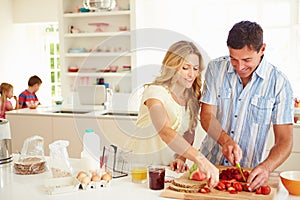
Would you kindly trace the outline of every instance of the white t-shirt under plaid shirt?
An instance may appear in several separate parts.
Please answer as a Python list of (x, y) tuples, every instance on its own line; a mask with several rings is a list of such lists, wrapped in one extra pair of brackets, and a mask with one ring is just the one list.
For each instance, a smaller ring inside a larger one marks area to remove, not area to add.
[[(271, 124), (293, 124), (293, 94), (291, 86), (285, 75), (263, 58), (257, 69), (253, 73), (252, 78), (244, 88), (240, 78), (230, 63), (230, 56), (216, 58), (210, 62), (205, 75), (205, 82), (201, 102), (212, 105), (217, 105), (217, 110), (216, 117), (221, 124), (224, 131), (230, 135), (240, 146), (243, 152), (243, 157), (240, 164), (245, 167), (255, 167), (262, 161)], [(231, 165), (222, 154), (222, 150), (220, 145), (210, 137), (206, 136), (202, 143), (200, 150), (212, 163), (222, 165)]]

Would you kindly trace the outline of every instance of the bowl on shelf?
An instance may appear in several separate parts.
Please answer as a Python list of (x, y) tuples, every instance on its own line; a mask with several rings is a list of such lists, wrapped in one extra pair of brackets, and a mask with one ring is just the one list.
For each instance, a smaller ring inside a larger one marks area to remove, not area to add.
[(111, 65), (110, 67), (109, 65), (110, 72), (117, 72), (118, 68), (118, 66), (116, 65)]
[(119, 31), (127, 31), (127, 26), (119, 26)]
[(110, 72), (110, 69), (101, 69), (98, 71), (102, 72), (106, 72), (104, 73), (109, 72)]
[(26, 102), (26, 104), (29, 108), (30, 109), (36, 109), (39, 103), (39, 101), (30, 101)]
[(286, 189), (287, 189), (290, 194), (293, 195), (300, 196), (300, 171), (284, 171), (280, 173), (280, 177), (281, 181)]
[(77, 67), (69, 67), (68, 70), (68, 72), (78, 72), (79, 70), (79, 68)]
[(85, 53), (88, 51), (84, 48), (69, 48), (68, 53)]

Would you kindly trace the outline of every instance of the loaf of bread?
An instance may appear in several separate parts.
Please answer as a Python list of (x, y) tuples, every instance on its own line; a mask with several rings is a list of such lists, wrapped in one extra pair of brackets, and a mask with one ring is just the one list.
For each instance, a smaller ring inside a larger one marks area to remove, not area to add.
[(199, 192), (200, 189), (205, 187), (206, 186), (206, 182), (204, 181), (197, 181), (188, 179), (188, 175), (186, 174), (183, 175), (183, 176), (179, 178), (175, 178), (169, 186), (168, 188), (175, 191), (187, 193), (195, 193)]
[(21, 160), (15, 162), (14, 165), (14, 170), (16, 174), (26, 175), (29, 174), (36, 174), (44, 172), (46, 169), (46, 162), (40, 158), (36, 157), (28, 157)]
[(175, 184), (170, 184), (168, 188), (171, 190), (177, 191), (178, 192), (191, 193), (195, 193), (199, 192), (199, 189), (201, 188), (186, 188), (174, 185)]

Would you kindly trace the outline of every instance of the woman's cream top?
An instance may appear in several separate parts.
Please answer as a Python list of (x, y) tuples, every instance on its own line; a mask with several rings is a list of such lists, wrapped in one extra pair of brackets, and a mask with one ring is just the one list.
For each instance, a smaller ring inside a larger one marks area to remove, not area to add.
[(136, 133), (130, 140), (127, 144), (127, 148), (131, 150), (134, 156), (134, 161), (138, 162), (142, 162), (148, 164), (156, 164), (167, 165), (174, 160), (174, 156), (175, 152), (170, 149), (165, 142), (161, 139), (153, 125), (148, 109), (144, 102), (150, 99), (156, 99), (160, 101), (163, 105), (167, 113), (172, 128), (181, 135), (188, 130), (190, 117), (189, 115), (189, 111), (185, 109), (185, 106), (181, 106), (174, 100), (168, 87), (157, 85), (146, 85), (143, 94), (140, 108), (138, 118), (136, 124), (138, 127), (138, 131), (134, 132)]

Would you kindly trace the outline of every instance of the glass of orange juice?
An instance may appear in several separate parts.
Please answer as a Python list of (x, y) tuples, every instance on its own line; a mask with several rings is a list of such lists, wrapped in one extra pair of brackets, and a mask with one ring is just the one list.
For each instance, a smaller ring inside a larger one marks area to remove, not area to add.
[(132, 182), (137, 183), (143, 183), (147, 182), (147, 167), (140, 165), (133, 165), (131, 169)]

